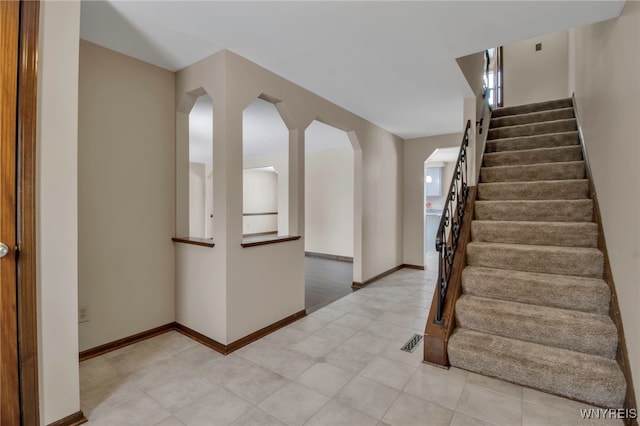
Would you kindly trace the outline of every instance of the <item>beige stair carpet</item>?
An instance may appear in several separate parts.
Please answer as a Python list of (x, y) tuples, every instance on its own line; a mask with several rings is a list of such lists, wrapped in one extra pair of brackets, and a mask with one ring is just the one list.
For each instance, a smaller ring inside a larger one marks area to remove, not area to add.
[(448, 350), (451, 364), (462, 368), (577, 400), (605, 407), (622, 407), (626, 386), (624, 375), (614, 359), (607, 358), (570, 350), (479, 332), (461, 327), (456, 329), (450, 338)]
[[(463, 269), (462, 280), (462, 287), (465, 294), (497, 299), (573, 310), (604, 315), (608, 314), (610, 299), (610, 290), (606, 283), (601, 279), (572, 276), (537, 273), (481, 267), (470, 267)], [(510, 284), (505, 286), (505, 281)]]
[(539, 164), (509, 165), (482, 168), (480, 174), (481, 181), (489, 183), (494, 182), (518, 182), (529, 181), (552, 180), (579, 180), (585, 177), (584, 161), (572, 161), (570, 162), (555, 162)]
[(475, 206), (475, 216), (477, 219), (490, 220), (515, 220), (538, 221), (570, 221), (574, 222), (585, 221), (591, 221), (593, 217), (593, 202), (589, 199), (582, 200), (525, 200), (485, 201), (476, 201)]
[[(504, 138), (501, 139), (487, 140), (486, 149), (487, 153), (491, 153), (509, 151), (519, 151), (532, 149), (549, 148), (555, 148), (580, 145), (579, 144), (579, 136), (577, 131), (564, 132), (549, 134), (529, 136)], [(578, 147), (578, 152), (581, 149)]]
[(483, 220), (473, 220), (472, 225), (472, 239), (476, 242), (486, 242), (516, 244), (525, 244), (574, 247), (597, 247), (598, 233), (597, 225), (592, 222), (551, 222)]
[(451, 365), (600, 406), (617, 408), (622, 407), (626, 391), (625, 379), (615, 359), (619, 335), (609, 315), (610, 290), (602, 279), (604, 255), (597, 247), (598, 229), (593, 220), (593, 209), (571, 98), (493, 110), (480, 176), (471, 241), (467, 246), (467, 265), (462, 274), (462, 294), (456, 303), (457, 327), (449, 341), (448, 352)]

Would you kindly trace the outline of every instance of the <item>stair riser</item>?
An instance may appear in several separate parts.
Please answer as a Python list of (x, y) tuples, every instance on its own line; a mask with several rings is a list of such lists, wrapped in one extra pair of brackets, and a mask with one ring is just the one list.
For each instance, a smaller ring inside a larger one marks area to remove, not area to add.
[(490, 128), (496, 128), (508, 126), (520, 125), (567, 119), (574, 118), (574, 112), (572, 108), (567, 108), (565, 109), (553, 110), (540, 112), (492, 118), (490, 124)]
[(579, 137), (578, 132), (562, 132), (564, 133), (547, 134), (532, 136), (508, 138), (493, 140), (487, 140), (486, 147), (486, 152), (489, 153), (511, 151), (561, 147), (579, 145)]
[(586, 247), (597, 248), (598, 232), (596, 223), (567, 223), (563, 224), (539, 222), (519, 222), (515, 223), (495, 221), (472, 221), (472, 241), (477, 242), (484, 242), (518, 244), (575, 247)]
[(615, 359), (617, 344), (617, 332), (612, 321), (607, 317), (566, 310), (542, 308), (524, 304), (506, 302), (467, 296), (463, 296), (456, 302), (456, 316), (457, 322), (461, 327), (481, 332), (524, 341)]
[(583, 161), (581, 147), (575, 146), (537, 149), (518, 151), (505, 151), (497, 153), (488, 153), (483, 156), (483, 166), (488, 167), (510, 166), (521, 165), (527, 165), (543, 163), (570, 162)]
[(593, 220), (593, 204), (591, 200), (575, 200), (571, 201), (543, 201), (533, 202), (511, 201), (476, 201), (474, 210), (476, 219), (485, 220), (526, 221), (564, 221), (571, 222), (584, 221), (588, 222)]
[(593, 314), (608, 315), (611, 291), (603, 280), (574, 277), (527, 273), (516, 271), (508, 271), (486, 268), (468, 267), (462, 273), (462, 285), (463, 293), (475, 296), (564, 309), (570, 309)]
[(535, 246), (509, 246), (509, 248), (478, 246), (471, 242), (467, 247), (467, 263), (472, 266), (542, 273), (579, 276), (594, 278), (601, 278), (603, 271), (603, 256), (601, 251), (590, 249), (581, 249), (570, 250), (559, 248), (555, 250), (549, 250), (539, 249)]
[(499, 108), (493, 110), (492, 117), (499, 117), (537, 112), (571, 107), (573, 106), (572, 101), (569, 97), (565, 99), (555, 100), (531, 104)]
[(480, 173), (480, 179), (482, 183), (501, 182), (517, 182), (530, 181), (553, 180), (573, 180), (585, 178), (585, 170), (583, 162), (575, 162), (573, 163), (557, 163), (533, 165), (506, 166), (498, 167), (482, 167)]
[(451, 365), (460, 368), (566, 397), (604, 407), (618, 408), (623, 406), (626, 393), (626, 384), (624, 376), (614, 360), (586, 355), (555, 348), (547, 348), (541, 345), (521, 342), (462, 329), (456, 329), (449, 341), (448, 354)]
[(488, 139), (492, 140), (504, 138), (510, 138), (564, 132), (572, 132), (577, 130), (576, 119), (570, 119), (568, 120), (562, 120), (517, 126), (505, 127), (494, 129), (490, 129), (488, 133)]
[(565, 181), (548, 181), (517, 183), (482, 183), (478, 184), (478, 200), (564, 200), (589, 199), (589, 189), (587, 180), (567, 180)]

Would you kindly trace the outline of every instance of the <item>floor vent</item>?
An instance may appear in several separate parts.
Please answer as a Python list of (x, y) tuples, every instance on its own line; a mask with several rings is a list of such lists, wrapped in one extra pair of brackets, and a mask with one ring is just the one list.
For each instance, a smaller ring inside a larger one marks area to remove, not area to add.
[(407, 352), (413, 352), (423, 338), (423, 336), (418, 334), (414, 334), (414, 336), (400, 349)]

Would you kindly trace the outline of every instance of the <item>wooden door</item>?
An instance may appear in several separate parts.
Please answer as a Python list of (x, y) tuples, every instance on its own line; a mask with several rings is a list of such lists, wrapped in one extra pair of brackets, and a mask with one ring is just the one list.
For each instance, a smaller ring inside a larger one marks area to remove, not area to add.
[(0, 424), (6, 425), (18, 424), (20, 419), (17, 310), (17, 266), (16, 249), (17, 245), (16, 230), (16, 170), (17, 114), (18, 62), (19, 24), (19, 3), (12, 1), (0, 1), (0, 36), (1, 50), (0, 75), (0, 208), (0, 240), (8, 252), (0, 260), (0, 357), (1, 361), (0, 374)]
[(35, 161), (37, 81), (37, 62), (39, 11), (39, 1), (26, 1), (0, 0), (0, 241), (6, 248), (4, 255), (0, 259), (0, 425), (35, 425), (39, 424), (37, 365), (37, 345), (35, 252), (36, 248), (35, 233)]

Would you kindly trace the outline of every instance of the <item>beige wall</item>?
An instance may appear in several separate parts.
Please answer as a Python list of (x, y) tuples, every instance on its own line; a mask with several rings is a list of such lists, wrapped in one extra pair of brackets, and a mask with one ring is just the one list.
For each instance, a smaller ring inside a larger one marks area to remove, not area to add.
[(640, 110), (640, 2), (627, 2), (619, 18), (570, 31), (570, 44), (572, 63), (571, 89), (575, 90), (578, 114), (581, 120), (590, 163), (600, 206), (609, 255), (624, 327), (636, 395), (640, 387), (640, 333), (637, 328), (640, 323), (640, 289), (638, 280), (640, 273), (640, 192), (637, 185), (640, 180), (640, 127), (638, 119)]
[[(289, 163), (287, 155), (268, 155), (243, 159), (243, 169), (263, 167), (273, 167), (277, 174), (277, 203), (276, 210), (279, 214), (275, 217), (276, 223), (276, 230), (279, 235), (289, 235)], [(273, 217), (266, 221), (273, 221)], [(246, 223), (245, 217), (242, 221)], [(250, 231), (253, 232), (262, 232), (260, 231)]]
[(206, 222), (205, 218), (206, 208), (206, 165), (203, 163), (190, 162), (189, 167), (189, 236), (194, 237), (205, 237), (205, 233)]
[(221, 343), (228, 343), (226, 326), (227, 300), (226, 271), (225, 256), (218, 238), (213, 238), (217, 245), (212, 248), (176, 243), (175, 248), (176, 286), (176, 321), (209, 337)]
[[(205, 92), (210, 94), (214, 103), (214, 217), (215, 248), (204, 252), (200, 258), (188, 256), (187, 249), (178, 248), (176, 285), (179, 301), (194, 298), (194, 288), (203, 290), (197, 297), (211, 301), (226, 298), (223, 330), (208, 336), (223, 343), (229, 343), (304, 308), (304, 240), (242, 249), (242, 177), (243, 163), (242, 140), (242, 112), (250, 102), (263, 93), (282, 102), (274, 102), (289, 129), (290, 143), (288, 175), (288, 222), (290, 234), (303, 234), (304, 227), (304, 130), (315, 118), (348, 132), (357, 149), (355, 154), (356, 186), (354, 192), (356, 217), (354, 258), (354, 280), (365, 280), (402, 263), (402, 143), (401, 139), (288, 81), (228, 51), (223, 51), (177, 72), (176, 78), (176, 117), (177, 225), (178, 233), (184, 226), (185, 214), (180, 202), (187, 190), (188, 171), (182, 163), (186, 159), (188, 135), (188, 113), (195, 98)], [(193, 313), (185, 313), (179, 307), (177, 319), (181, 322), (183, 316), (191, 315), (193, 323), (187, 325), (201, 332), (210, 325)], [(202, 273), (193, 274), (187, 271), (205, 271), (198, 262), (214, 263), (222, 267), (209, 275)]]
[(484, 58), (485, 52), (483, 51), (455, 59), (470, 88), (474, 95), (481, 95), (484, 88), (483, 84), (484, 62)]
[[(361, 152), (361, 164), (356, 156), (356, 175), (361, 174), (361, 195), (356, 183), (356, 222), (361, 221), (362, 230), (360, 243), (356, 237), (354, 269), (354, 280), (365, 280), (402, 263), (402, 143), (401, 139), (300, 87), (228, 51), (230, 87), (237, 87), (233, 101), (238, 108), (247, 104), (259, 93), (264, 93), (284, 101), (279, 107), (281, 114), (290, 129), (291, 148), (289, 177), (290, 181), (290, 233), (302, 232), (304, 219), (304, 196), (303, 150), (301, 145), (304, 129), (316, 118), (330, 125), (352, 133), (357, 139), (356, 146)], [(361, 255), (357, 249), (361, 243)], [(357, 212), (362, 212), (359, 220)]]
[[(319, 151), (307, 152), (305, 158), (305, 251), (353, 257), (354, 225), (354, 148), (340, 148)], [(286, 156), (282, 155), (259, 157), (245, 159), (243, 163), (245, 168), (244, 177), (246, 182), (246, 168), (274, 166), (278, 173), (278, 233), (282, 235), (288, 234), (281, 229), (288, 227), (288, 165)], [(276, 220), (275, 216), (270, 217), (253, 216), (244, 218), (243, 233), (266, 232), (272, 224), (268, 219)], [(254, 191), (250, 198), (256, 199)], [(248, 195), (245, 193), (245, 206)]]
[(174, 250), (171, 240), (174, 230), (174, 120), (175, 114), (173, 73), (81, 40), (80, 45), (78, 183), (79, 241), (79, 304), (89, 307), (90, 321), (80, 324), (80, 350), (87, 349), (175, 321)]
[[(504, 98), (504, 106), (510, 106), (569, 97), (568, 82), (568, 32), (562, 32), (542, 36), (509, 45), (503, 46)], [(542, 51), (535, 51), (536, 43), (542, 43)]]
[(427, 168), (436, 167), (440, 168), (441, 176), (441, 196), (427, 196), (425, 202), (428, 201), (432, 203), (432, 209), (443, 209), (449, 193), (448, 190), (457, 163), (455, 161), (445, 162), (428, 161), (424, 164)]
[(328, 254), (349, 257), (353, 257), (354, 189), (354, 153), (351, 147), (308, 152), (305, 156), (305, 251)]
[(278, 232), (278, 214), (264, 214), (265, 213), (278, 213), (278, 174), (273, 171), (252, 168), (243, 170), (243, 214), (260, 213), (264, 213), (257, 215), (243, 216), (243, 234), (250, 234), (272, 232)]
[[(404, 146), (404, 240), (403, 263), (413, 265), (424, 266), (424, 163), (431, 154), (438, 148), (459, 147), (462, 139), (462, 133), (451, 134), (405, 140)], [(445, 189), (448, 185), (445, 181), (444, 185)]]
[(479, 134), (480, 127), (475, 124), (482, 119), (484, 128), (488, 128), (490, 112), (488, 105), (488, 100), (483, 97), (484, 88), (483, 77), (485, 69), (484, 65), (485, 51), (481, 51), (473, 54), (458, 58), (456, 60), (461, 71), (465, 77), (470, 88), (475, 96), (471, 98), (469, 97), (464, 99), (464, 110), (465, 126), (467, 120), (471, 120), (472, 125), (470, 134), (469, 153), (470, 164), (473, 164), (473, 170), (470, 181), (473, 186), (478, 179), (487, 132)]
[(78, 278), (78, 231), (77, 198), (78, 171), (77, 158), (78, 134), (78, 47), (80, 12), (80, 1), (63, 2), (42, 2), (40, 13), (40, 39), (38, 65), (37, 144), (37, 224), (38, 343), (40, 419), (42, 424), (49, 424), (80, 410), (79, 391), (77, 294)]

